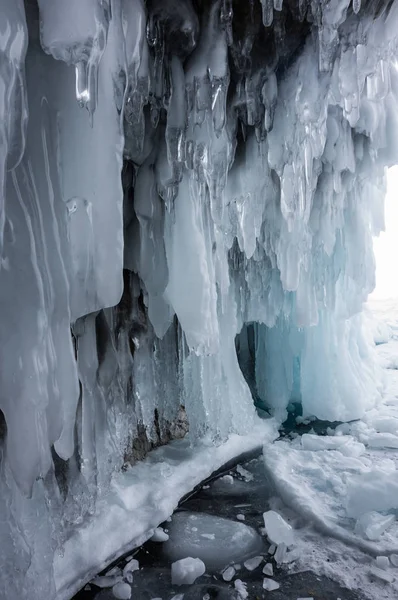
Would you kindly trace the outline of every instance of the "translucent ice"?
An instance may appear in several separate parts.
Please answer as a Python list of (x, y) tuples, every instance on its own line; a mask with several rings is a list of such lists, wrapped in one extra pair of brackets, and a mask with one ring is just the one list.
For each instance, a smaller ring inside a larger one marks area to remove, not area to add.
[[(198, 513), (183, 512), (175, 513), (169, 527), (169, 540), (164, 543), (163, 550), (171, 560), (177, 560), (186, 556), (197, 557), (204, 561), (208, 569), (217, 570), (234, 561), (247, 558), (262, 550), (262, 541), (259, 535), (250, 527), (242, 523), (214, 516)], [(212, 537), (203, 537), (203, 534), (210, 534)]]
[(277, 545), (277, 546), (284, 542), (288, 547), (294, 543), (294, 535), (292, 527), (286, 522), (280, 514), (275, 511), (271, 510), (264, 513), (263, 515), (266, 534), (271, 543)]

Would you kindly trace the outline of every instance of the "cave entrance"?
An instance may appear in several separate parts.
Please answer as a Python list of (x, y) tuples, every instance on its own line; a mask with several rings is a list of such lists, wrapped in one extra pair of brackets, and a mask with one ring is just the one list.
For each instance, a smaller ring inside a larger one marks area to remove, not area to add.
[(285, 321), (277, 321), (275, 326), (271, 328), (262, 323), (254, 322), (246, 322), (235, 338), (235, 345), (239, 366), (251, 392), (254, 404), (260, 417), (266, 418), (274, 415), (282, 418), (285, 426), (295, 427), (297, 418), (302, 416), (300, 381), (300, 333), (289, 329)]

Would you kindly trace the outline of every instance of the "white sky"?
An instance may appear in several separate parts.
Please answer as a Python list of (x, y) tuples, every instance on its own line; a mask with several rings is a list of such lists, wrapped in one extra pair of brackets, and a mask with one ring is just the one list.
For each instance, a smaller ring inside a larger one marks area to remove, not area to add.
[(383, 298), (398, 297), (398, 191), (398, 166), (389, 169), (387, 179), (388, 183), (385, 210), (385, 219), (386, 231), (381, 233), (380, 237), (374, 239), (374, 249), (376, 260), (376, 288), (372, 295), (375, 298)]

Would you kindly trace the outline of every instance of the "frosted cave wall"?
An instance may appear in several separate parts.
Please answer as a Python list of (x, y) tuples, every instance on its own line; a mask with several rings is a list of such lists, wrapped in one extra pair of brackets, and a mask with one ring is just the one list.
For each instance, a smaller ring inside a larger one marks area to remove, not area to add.
[[(386, 0), (213, 0), (0, 0), (0, 387), (1, 431), (0, 512), (7, 517), (0, 522), (0, 597), (37, 599), (57, 596), (50, 564), (66, 537), (94, 513), (97, 500), (107, 491), (112, 473), (143, 457), (153, 447), (190, 431), (191, 441), (208, 434), (217, 444), (232, 432), (247, 433), (257, 418), (251, 392), (239, 367), (234, 338), (245, 349), (245, 324), (254, 323), (254, 387), (280, 420), (298, 391), (304, 414), (333, 420), (355, 418), (376, 401), (380, 392), (369, 342), (361, 326), (360, 307), (375, 284), (372, 238), (383, 226), (385, 167), (398, 162), (398, 74), (397, 69), (398, 3)], [(49, 567), (49, 577), (38, 577), (43, 559)]]

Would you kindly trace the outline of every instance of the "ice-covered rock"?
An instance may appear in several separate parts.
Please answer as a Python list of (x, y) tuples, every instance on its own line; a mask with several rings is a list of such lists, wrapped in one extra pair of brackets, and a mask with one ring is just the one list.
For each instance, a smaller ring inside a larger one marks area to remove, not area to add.
[(171, 566), (172, 585), (189, 585), (194, 583), (196, 579), (205, 573), (206, 569), (205, 564), (199, 558), (187, 557), (174, 562)]
[(202, 513), (192, 513), (183, 511), (175, 514), (169, 528), (169, 540), (163, 544), (163, 553), (172, 560), (177, 560), (186, 556), (191, 556), (199, 558), (206, 564), (207, 569), (214, 570), (219, 570), (223, 567), (237, 560), (249, 557), (262, 550), (263, 546), (262, 540), (255, 530), (242, 523)]
[(282, 542), (288, 547), (294, 543), (294, 533), (292, 527), (283, 518), (280, 514), (273, 510), (263, 513), (265, 531), (270, 542), (278, 547)]

